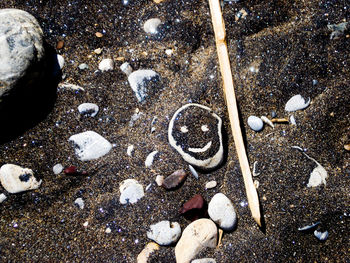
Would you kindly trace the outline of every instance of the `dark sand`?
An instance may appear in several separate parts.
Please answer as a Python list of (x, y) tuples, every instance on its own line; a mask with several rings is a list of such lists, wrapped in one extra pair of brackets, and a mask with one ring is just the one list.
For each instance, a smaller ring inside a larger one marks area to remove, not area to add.
[[(8, 199), (0, 205), (0, 262), (136, 262), (136, 257), (149, 241), (146, 236), (148, 225), (163, 220), (177, 220), (183, 229), (190, 223), (177, 213), (184, 201), (199, 193), (208, 201), (217, 191), (226, 194), (233, 202), (239, 217), (237, 230), (224, 234), (221, 248), (204, 250), (198, 257), (213, 257), (218, 262), (349, 262), (349, 213), (350, 153), (343, 149), (345, 144), (350, 142), (349, 72), (350, 56), (350, 31), (332, 41), (327, 25), (350, 20), (350, 7), (348, 1), (246, 1), (223, 5), (232, 68), (237, 86), (236, 91), (250, 164), (258, 161), (259, 194), (266, 226), (264, 230), (259, 229), (251, 217), (248, 207), (239, 204), (246, 201), (243, 181), (235, 151), (227, 114), (207, 1), (183, 1), (167, 0), (158, 5), (150, 1), (130, 0), (128, 5), (122, 5), (122, 1), (75, 1), (1, 0), (0, 8), (15, 7), (28, 11), (37, 18), (43, 29), (48, 44), (55, 48), (58, 40), (64, 40), (64, 48), (58, 51), (65, 59), (66, 82), (82, 86), (86, 91), (58, 90), (56, 96), (48, 97), (45, 90), (35, 104), (43, 107), (39, 115), (30, 105), (17, 104), (12, 121), (21, 123), (14, 128), (8, 123), (1, 122), (2, 138), (0, 148), (0, 165), (12, 163), (33, 169), (43, 182), (39, 190), (13, 195), (8, 194)], [(199, 176), (199, 180), (190, 175), (182, 187), (174, 191), (166, 191), (153, 182), (158, 174), (167, 175), (178, 169), (188, 169), (187, 165), (167, 143), (167, 125), (173, 113), (182, 105), (191, 101), (211, 107), (224, 121), (227, 159), (219, 169)], [(67, 140), (71, 135), (90, 129), (97, 132), (116, 145), (109, 154), (95, 161), (79, 162)], [(138, 103), (124, 75), (118, 67), (127, 60), (134, 69), (147, 68), (157, 71), (162, 77), (157, 92), (144, 104)], [(293, 113), (298, 125), (279, 124), (273, 129), (267, 126), (259, 134), (250, 130), (246, 123), (248, 115), (269, 116), (273, 109), (279, 117), (288, 117), (283, 105), (296, 93), (311, 98), (311, 104), (307, 109)], [(138, 203), (124, 206), (119, 203), (119, 182), (129, 178), (137, 179), (145, 187), (153, 181), (152, 187)], [(315, 188), (306, 188), (310, 173), (316, 165), (294, 149), (292, 145), (301, 146), (328, 171), (327, 185)], [(168, 25), (158, 38), (147, 37), (142, 28), (144, 21), (152, 17), (158, 17)], [(329, 231), (329, 238), (324, 242), (318, 241), (312, 233), (300, 233), (297, 228), (320, 220), (323, 229)], [(86, 178), (53, 174), (52, 168), (57, 162), (65, 166), (74, 165), (90, 173)], [(100, 111), (95, 118), (81, 118), (76, 107), (84, 101), (99, 104)], [(174, 247), (162, 247), (150, 257), (149, 262), (175, 262)], [(112, 72), (96, 73), (99, 61), (108, 57), (115, 58), (116, 66)], [(145, 168), (144, 163), (146, 157), (153, 149), (160, 152), (151, 169)], [(144, 114), (129, 128), (129, 121), (137, 108)], [(73, 204), (77, 196), (85, 199), (85, 207), (82, 211)], [(246, 18), (235, 21), (235, 14), (243, 8), (249, 13)], [(219, 186), (205, 191), (205, 183), (215, 178)], [(126, 150), (129, 143), (135, 146), (134, 157), (126, 156)], [(154, 116), (158, 117), (155, 133), (150, 134), (150, 125)], [(82, 62), (90, 65), (88, 70), (77, 69)], [(92, 53), (95, 48), (104, 48), (100, 56)], [(171, 58), (165, 54), (166, 48), (175, 50)], [(96, 38), (95, 31), (105, 33), (102, 38)], [(253, 73), (248, 69), (253, 65), (259, 72)], [(104, 232), (107, 226), (113, 230), (109, 235)], [(88, 220), (89, 226), (82, 226)]]

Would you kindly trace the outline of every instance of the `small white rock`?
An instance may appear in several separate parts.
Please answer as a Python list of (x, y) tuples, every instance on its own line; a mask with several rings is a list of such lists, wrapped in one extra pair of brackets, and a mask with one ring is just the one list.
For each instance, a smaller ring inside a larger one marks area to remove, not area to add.
[(5, 194), (1, 193), (0, 196), (0, 203), (4, 202), (7, 198), (7, 196)]
[(83, 161), (87, 161), (100, 158), (108, 153), (112, 149), (112, 145), (103, 137), (97, 133), (93, 131), (88, 131), (73, 135), (68, 139), (75, 144), (75, 152), (79, 160)]
[(322, 231), (315, 230), (314, 233), (315, 237), (321, 241), (325, 241), (328, 237), (329, 235), (328, 231), (320, 232)]
[(150, 34), (154, 34), (158, 33), (158, 28), (161, 23), (162, 23), (160, 19), (158, 18), (152, 18), (150, 19), (149, 19), (145, 22), (143, 27), (145, 32)]
[(23, 168), (17, 165), (11, 164), (4, 164), (0, 169), (0, 181), (5, 190), (11, 193), (17, 193), (25, 191), (38, 189), (42, 182), (42, 180), (38, 181), (35, 178), (32, 170), (27, 168)]
[(74, 205), (75, 204), (81, 209), (85, 208), (84, 207), (84, 200), (82, 198), (78, 198), (74, 201)]
[(165, 221), (161, 221), (157, 223), (150, 226), (150, 230), (147, 233), (147, 237), (160, 245), (169, 245), (176, 242), (180, 238), (181, 232), (181, 228), (179, 224), (180, 223), (175, 222)]
[(310, 175), (307, 187), (316, 187), (322, 184), (326, 185), (326, 179), (328, 176), (328, 174), (324, 167), (319, 164), (314, 169)]
[(237, 218), (235, 210), (232, 203), (225, 195), (221, 193), (218, 193), (214, 195), (214, 196), (211, 200), (208, 205), (208, 213), (211, 219), (216, 223), (224, 230), (230, 231), (231, 230), (235, 227), (237, 220)]
[(128, 62), (124, 62), (120, 67), (121, 71), (123, 72), (128, 76), (131, 74), (133, 70), (131, 66)]
[(85, 116), (89, 116), (94, 117), (96, 116), (99, 110), (99, 106), (93, 103), (83, 103), (79, 105), (78, 108), (79, 113)]
[(166, 49), (165, 51), (166, 55), (171, 56), (173, 54), (173, 50), (171, 49)]
[(217, 182), (214, 180), (212, 181), (210, 181), (206, 183), (205, 188), (208, 189), (215, 188), (217, 186)]
[(105, 233), (109, 234), (110, 232), (111, 234), (111, 228), (107, 227), (105, 230)]
[(145, 166), (148, 168), (152, 166), (154, 159), (154, 158), (158, 153), (158, 151), (154, 151), (150, 153), (146, 158), (145, 162)]
[(83, 63), (78, 66), (78, 67), (80, 70), (84, 70), (89, 68), (89, 66), (85, 63)]
[(164, 181), (164, 176), (160, 175), (157, 175), (155, 180), (158, 186), (162, 186), (162, 185)]
[(123, 204), (131, 203), (131, 204), (135, 203), (144, 196), (144, 193), (143, 186), (133, 179), (127, 179), (122, 182), (119, 189), (121, 194), (120, 197), (120, 203)]
[(65, 62), (64, 58), (62, 58), (64, 57), (58, 54), (57, 55), (57, 61), (61, 70), (63, 69)]
[(98, 67), (102, 72), (107, 71), (113, 70), (114, 68), (114, 63), (112, 59), (108, 58), (109, 59), (104, 59), (99, 63), (99, 67)]
[(285, 106), (285, 111), (286, 111), (290, 112), (299, 110), (304, 109), (309, 106), (311, 99), (310, 101), (310, 97), (306, 103), (305, 99), (299, 94), (294, 96), (290, 99), (289, 99)]
[(155, 71), (147, 69), (141, 69), (133, 72), (128, 76), (128, 80), (130, 85), (136, 96), (138, 101), (141, 102), (147, 98), (148, 94), (147, 82), (160, 76)]
[(188, 225), (184, 230), (180, 239), (175, 248), (176, 263), (188, 263), (197, 256), (197, 254), (205, 248), (215, 248), (217, 244), (217, 228), (214, 222), (209, 219), (202, 218), (195, 221)]
[(262, 130), (264, 125), (262, 120), (258, 117), (254, 116), (249, 116), (248, 120), (247, 122), (249, 126), (252, 130), (257, 131), (257, 132)]
[(128, 156), (132, 156), (133, 150), (134, 150), (134, 146), (133, 145), (129, 145), (127, 149), (127, 154)]
[(57, 175), (61, 173), (63, 171), (64, 167), (63, 168), (62, 164), (57, 164), (53, 166), (53, 171), (55, 175)]
[(191, 263), (216, 263), (216, 260), (212, 258), (203, 258), (201, 259), (196, 259), (191, 261)]

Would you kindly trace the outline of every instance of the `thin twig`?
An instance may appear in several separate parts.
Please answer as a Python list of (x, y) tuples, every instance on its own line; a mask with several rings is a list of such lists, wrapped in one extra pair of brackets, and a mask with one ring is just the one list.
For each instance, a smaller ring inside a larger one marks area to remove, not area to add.
[(246, 190), (248, 201), (252, 216), (258, 225), (261, 226), (261, 218), (258, 195), (252, 179), (252, 177), (245, 149), (240, 126), (239, 117), (234, 89), (234, 85), (231, 70), (226, 41), (225, 27), (221, 11), (219, 0), (209, 0), (210, 7), (213, 26), (214, 28), (216, 44), (220, 67), (223, 80), (224, 93), (225, 93), (231, 128), (241, 169), (243, 176)]

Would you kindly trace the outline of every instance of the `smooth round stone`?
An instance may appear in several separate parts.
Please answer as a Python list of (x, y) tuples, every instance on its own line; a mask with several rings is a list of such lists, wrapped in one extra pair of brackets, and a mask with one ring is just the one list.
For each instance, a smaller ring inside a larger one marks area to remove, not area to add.
[(150, 92), (151, 92), (150, 88), (152, 88), (150, 84), (153, 82), (154, 83), (158, 81), (159, 79), (159, 75), (155, 71), (147, 69), (141, 69), (139, 70), (133, 71), (128, 77), (128, 81), (131, 87), (135, 94), (138, 101), (142, 102), (148, 97)]
[(94, 117), (96, 116), (99, 110), (99, 108), (96, 104), (90, 103), (83, 103), (78, 106), (78, 109), (79, 113), (85, 116), (89, 116)]
[(103, 137), (97, 133), (93, 131), (88, 131), (73, 135), (68, 140), (73, 143), (75, 148), (75, 152), (79, 160), (84, 161), (88, 161), (92, 160), (97, 159), (105, 155), (112, 149), (112, 145)]
[(191, 263), (216, 263), (216, 260), (212, 258), (202, 258), (200, 259), (196, 259), (191, 261)]
[(175, 248), (176, 263), (188, 263), (197, 256), (197, 254), (205, 248), (215, 248), (217, 244), (217, 228), (214, 222), (209, 219), (202, 218), (204, 219), (199, 219), (193, 222), (186, 227), (183, 232), (182, 235)]
[(204, 169), (214, 169), (222, 162), (223, 158), (222, 125), (222, 119), (209, 108), (200, 104), (190, 103), (179, 108), (174, 114), (169, 123), (168, 132), (168, 140), (170, 144), (182, 157), (185, 161), (194, 166)]
[(84, 209), (85, 204), (83, 199), (81, 198), (77, 198), (74, 202), (74, 204), (78, 206), (80, 209)]
[(25, 191), (38, 189), (42, 182), (42, 180), (38, 181), (35, 178), (32, 170), (27, 168), (23, 168), (17, 165), (11, 164), (4, 164), (0, 169), (0, 181), (5, 190), (11, 193), (19, 193)]
[(78, 66), (78, 67), (80, 70), (84, 70), (89, 68), (89, 66), (85, 63), (83, 63)]
[(141, 184), (139, 184), (137, 180), (131, 179), (127, 179), (122, 182), (119, 189), (121, 194), (120, 197), (120, 202), (121, 204), (125, 204), (129, 203), (134, 204), (144, 196), (144, 192), (143, 187)]
[(105, 71), (109, 71), (114, 69), (114, 63), (112, 59), (108, 58), (107, 59), (103, 59), (99, 64), (98, 68), (103, 72)]
[(53, 166), (53, 171), (55, 175), (57, 175), (61, 173), (63, 171), (64, 167), (63, 168), (62, 164), (55, 164), (57, 165)]
[(169, 245), (176, 242), (180, 238), (181, 232), (181, 228), (179, 224), (180, 223), (175, 222), (165, 221), (161, 221), (157, 223), (150, 226), (150, 230), (147, 233), (147, 237), (160, 245)]
[(148, 19), (144, 24), (144, 28), (143, 26), (145, 32), (151, 34), (157, 34), (158, 32), (158, 28), (161, 23), (161, 20), (158, 18), (150, 18), (152, 19)]
[(207, 189), (211, 189), (216, 187), (217, 186), (217, 182), (214, 180), (212, 181), (210, 181), (206, 183), (205, 188)]
[(233, 229), (236, 224), (237, 220), (237, 218), (235, 210), (232, 203), (225, 195), (221, 193), (218, 193), (214, 195), (214, 196), (211, 200), (208, 205), (208, 213), (211, 219), (216, 223), (224, 230), (229, 231)]
[(307, 102), (300, 94), (298, 94), (289, 99), (285, 106), (285, 111), (291, 112), (307, 108), (311, 102), (310, 97)]
[(264, 125), (263, 121), (258, 117), (254, 116), (249, 116), (248, 120), (247, 122), (249, 126), (252, 130), (257, 131), (257, 132), (262, 130)]
[(0, 67), (0, 98), (9, 93), (21, 80), (21, 86), (24, 86), (28, 83), (35, 82), (42, 74), (43, 70), (42, 68), (34, 67), (34, 64), (38, 64), (43, 61), (44, 56), (43, 37), (43, 33), (37, 20), (30, 14), (24, 11), (16, 9), (0, 9), (0, 56), (1, 60)]

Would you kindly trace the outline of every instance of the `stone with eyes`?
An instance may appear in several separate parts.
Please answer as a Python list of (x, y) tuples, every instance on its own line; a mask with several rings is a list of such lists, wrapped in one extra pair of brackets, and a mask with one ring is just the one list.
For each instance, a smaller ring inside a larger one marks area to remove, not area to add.
[(221, 130), (222, 122), (221, 118), (209, 108), (199, 104), (191, 103), (183, 106), (177, 110), (170, 121), (168, 129), (168, 139), (171, 146), (178, 151), (185, 161), (193, 165), (202, 169), (212, 169), (218, 166), (223, 161), (223, 151), (222, 134)]

